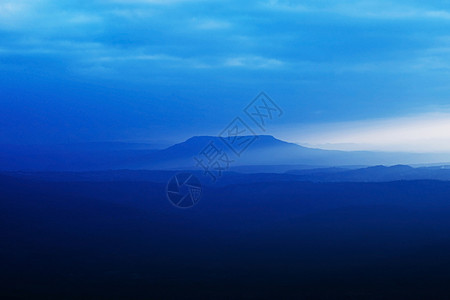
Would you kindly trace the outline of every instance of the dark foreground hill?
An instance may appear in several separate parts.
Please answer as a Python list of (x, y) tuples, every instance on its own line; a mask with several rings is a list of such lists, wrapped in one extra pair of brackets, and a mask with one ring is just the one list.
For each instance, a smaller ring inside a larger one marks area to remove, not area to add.
[(450, 297), (450, 217), (450, 183), (435, 181), (407, 181), (380, 183), (259, 182), (225, 186), (205, 187), (204, 194), (198, 205), (188, 210), (175, 209), (164, 196), (164, 183), (118, 181), (110, 182), (39, 182), (1, 176), (0, 181), (1, 261), (0, 277), (3, 287), (0, 293), (3, 299), (192, 299), (287, 299), (291, 298), (322, 299), (445, 299)]

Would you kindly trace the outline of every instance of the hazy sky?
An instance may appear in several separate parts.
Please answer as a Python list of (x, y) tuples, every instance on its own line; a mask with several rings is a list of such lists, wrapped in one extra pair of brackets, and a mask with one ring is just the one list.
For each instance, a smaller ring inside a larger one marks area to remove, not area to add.
[(308, 145), (344, 149), (372, 149), (450, 150), (450, 71), (450, 1), (311, 1), (119, 0), (68, 1), (64, 0), (0, 0), (0, 143), (51, 143), (93, 141), (177, 141), (193, 135), (217, 135), (261, 91), (267, 92), (285, 112), (265, 133)]

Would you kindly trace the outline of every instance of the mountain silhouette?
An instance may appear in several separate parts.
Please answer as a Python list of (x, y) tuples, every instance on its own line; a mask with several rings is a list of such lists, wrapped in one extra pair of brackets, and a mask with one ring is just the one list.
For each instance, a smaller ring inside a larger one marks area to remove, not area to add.
[[(84, 171), (130, 169), (168, 170), (179, 169), (199, 169), (199, 160), (204, 161), (219, 157), (227, 161), (224, 166), (228, 170), (241, 171), (253, 173), (258, 172), (284, 172), (290, 170), (315, 167), (315, 168), (351, 166), (360, 167), (379, 165), (418, 164), (445, 163), (450, 161), (450, 155), (432, 153), (428, 154), (358, 151), (340, 151), (309, 148), (277, 139), (269, 134), (268, 135), (250, 136), (231, 137), (227, 139), (214, 136), (194, 136), (183, 142), (162, 149), (151, 144), (121, 143), (74, 144), (62, 145), (26, 146), (3, 145), (0, 149), (0, 171)], [(207, 152), (209, 157), (205, 156)]]
[(163, 168), (192, 168), (196, 166), (195, 156), (201, 158), (203, 150), (207, 149), (208, 145), (214, 145), (214, 147), (225, 153), (232, 162), (231, 167), (244, 166), (262, 166), (285, 165), (304, 165), (324, 167), (329, 166), (346, 166), (355, 165), (359, 166), (380, 165), (389, 165), (445, 162), (450, 160), (450, 156), (445, 154), (429, 154), (361, 151), (346, 151), (326, 150), (304, 147), (296, 144), (283, 141), (269, 135), (254, 136), (245, 136), (239, 137), (243, 140), (248, 139), (255, 139), (240, 153), (236, 154), (226, 140), (219, 137), (211, 136), (197, 136), (190, 138), (183, 142), (151, 154), (147, 163), (141, 167), (150, 169)]

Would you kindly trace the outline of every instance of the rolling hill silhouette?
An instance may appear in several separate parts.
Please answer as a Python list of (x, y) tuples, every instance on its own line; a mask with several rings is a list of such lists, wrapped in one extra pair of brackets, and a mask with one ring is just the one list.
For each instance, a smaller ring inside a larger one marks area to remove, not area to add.
[[(52, 182), (18, 179), (0, 175), (0, 206), (2, 243), (0, 260), (2, 265), (0, 275), (3, 281), (2, 297), (6, 299), (85, 299), (88, 293), (96, 299), (150, 298), (181, 299), (188, 292), (200, 299), (209, 299), (212, 292), (225, 296), (218, 299), (231, 299), (250, 291), (255, 299), (276, 298), (281, 291), (295, 299), (349, 299), (348, 295), (357, 289), (370, 295), (369, 299), (443, 299), (429, 294), (450, 294), (447, 283), (450, 277), (448, 269), (450, 245), (449, 201), (450, 183), (435, 181), (407, 181), (384, 183), (259, 182), (208, 188), (200, 204), (188, 212), (174, 208), (164, 196), (165, 183), (124, 181), (110, 182)], [(334, 295), (326, 294), (331, 289)]]

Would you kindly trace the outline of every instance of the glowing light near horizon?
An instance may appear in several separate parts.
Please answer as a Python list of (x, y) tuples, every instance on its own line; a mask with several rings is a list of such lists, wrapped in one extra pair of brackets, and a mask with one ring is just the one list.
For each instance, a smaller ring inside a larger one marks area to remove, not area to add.
[(433, 113), (418, 116), (376, 120), (328, 124), (323, 124), (291, 131), (290, 133), (284, 134), (286, 138), (292, 141), (305, 146), (325, 149), (344, 150), (366, 150), (389, 151), (424, 152), (450, 152), (450, 113)]

